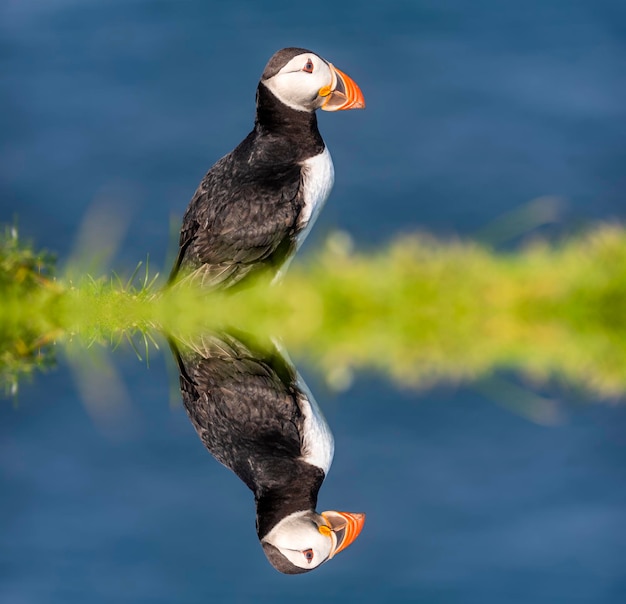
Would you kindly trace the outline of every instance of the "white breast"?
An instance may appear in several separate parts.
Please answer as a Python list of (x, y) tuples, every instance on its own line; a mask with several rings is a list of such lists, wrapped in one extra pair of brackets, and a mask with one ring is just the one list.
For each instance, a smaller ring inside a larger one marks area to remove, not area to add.
[(301, 230), (297, 237), (296, 249), (300, 247), (313, 225), (330, 193), (334, 183), (334, 169), (331, 156), (326, 147), (323, 152), (302, 162), (302, 190), (304, 202), (304, 206), (299, 218), (299, 225)]
[[(304, 422), (302, 438), (303, 460), (322, 469), (326, 475), (328, 475), (334, 454), (334, 439), (331, 431), (313, 395), (301, 375), (296, 372), (297, 388), (299, 392), (298, 399), (298, 405), (304, 416)], [(294, 366), (286, 350), (278, 339), (272, 338), (273, 343), (277, 350), (289, 365)]]
[(327, 476), (334, 456), (334, 439), (329, 427), (315, 399), (302, 378), (298, 374), (298, 386), (301, 392), (299, 399), (299, 405), (304, 417), (303, 438), (303, 460), (322, 469)]

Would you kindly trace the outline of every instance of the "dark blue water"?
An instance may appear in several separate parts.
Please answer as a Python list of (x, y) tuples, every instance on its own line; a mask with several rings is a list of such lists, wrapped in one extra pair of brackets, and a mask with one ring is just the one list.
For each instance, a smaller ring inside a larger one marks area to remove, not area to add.
[[(544, 195), (564, 201), (557, 229), (571, 230), (594, 219), (626, 218), (626, 7), (622, 1), (434, 2), (272, 2), (8, 0), (0, 8), (0, 222), (18, 216), (22, 233), (67, 259), (90, 206), (106, 204), (128, 219), (128, 230), (117, 251), (117, 264), (128, 267), (147, 255), (163, 267), (172, 217), (179, 218), (204, 171), (248, 133), (252, 123), (255, 85), (267, 59), (280, 46), (311, 47), (355, 78), (366, 96), (367, 111), (320, 115), (320, 127), (335, 160), (336, 188), (305, 249), (310, 251), (332, 227), (347, 229), (361, 247), (384, 242), (396, 232), (424, 228), (437, 233), (473, 235), (503, 213)], [(318, 375), (307, 376), (336, 436), (336, 460), (320, 494), (320, 509), (364, 510), (368, 515), (364, 532), (350, 548), (310, 576), (283, 577), (268, 566), (255, 535), (253, 501), (245, 486), (212, 459), (202, 446), (177, 401), (163, 356), (152, 359), (150, 370), (128, 353), (115, 358), (130, 401), (111, 418), (87, 406), (62, 354), (58, 369), (21, 388), (18, 408), (0, 405), (0, 601), (10, 603), (379, 601), (457, 603), (621, 603), (626, 596), (626, 407), (599, 401), (578, 402), (569, 391), (547, 391), (561, 402), (561, 419), (552, 427), (541, 426), (478, 394), (480, 388), (441, 388), (419, 394), (397, 391), (381, 378), (358, 376), (354, 387), (339, 395), (329, 392)]]

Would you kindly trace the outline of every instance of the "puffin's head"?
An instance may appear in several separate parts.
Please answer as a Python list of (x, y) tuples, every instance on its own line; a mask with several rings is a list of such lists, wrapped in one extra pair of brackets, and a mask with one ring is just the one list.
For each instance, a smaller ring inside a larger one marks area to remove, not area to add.
[(279, 571), (288, 574), (296, 574), (311, 571), (350, 545), (359, 535), (365, 520), (365, 514), (329, 511), (318, 514), (313, 511), (299, 511), (291, 514), (278, 522), (266, 536), (260, 540), (269, 562)]
[(311, 51), (299, 48), (285, 48), (275, 53), (266, 65), (261, 81), (278, 99), (291, 108), (300, 111), (312, 112), (320, 108), (327, 111), (364, 108), (365, 102), (361, 91), (358, 86), (351, 78)]

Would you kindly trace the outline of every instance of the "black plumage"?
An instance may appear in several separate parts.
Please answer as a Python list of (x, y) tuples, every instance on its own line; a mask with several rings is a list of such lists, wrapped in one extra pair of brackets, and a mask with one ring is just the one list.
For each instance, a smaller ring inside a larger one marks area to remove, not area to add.
[(193, 349), (180, 347), (172, 341), (171, 346), (179, 367), (182, 398), (189, 417), (203, 443), (216, 459), (234, 472), (254, 492), (257, 514), (257, 534), (262, 540), (277, 522), (292, 512), (315, 509), (319, 490), (325, 475), (322, 469), (303, 461), (303, 428), (304, 418), (299, 399), (302, 395), (294, 368), (275, 350), (262, 350), (228, 334), (213, 334), (193, 343)]
[(298, 54), (309, 52), (304, 49), (290, 48), (277, 52), (267, 65), (257, 89), (256, 118), (253, 130), (233, 151), (218, 161), (205, 176), (195, 193), (184, 216), (180, 236), (178, 256), (169, 279), (170, 284), (186, 274), (205, 287), (227, 287), (266, 270), (277, 270), (295, 250), (297, 234), (306, 226), (299, 220), (304, 204), (302, 193), (302, 161), (320, 154), (326, 148), (318, 129), (315, 111), (299, 111), (289, 107), (276, 98), (263, 82), (274, 75), (285, 63)]

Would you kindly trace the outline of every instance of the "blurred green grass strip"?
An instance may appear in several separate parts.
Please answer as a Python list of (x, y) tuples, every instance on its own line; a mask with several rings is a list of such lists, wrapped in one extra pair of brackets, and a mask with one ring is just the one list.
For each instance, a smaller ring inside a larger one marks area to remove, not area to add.
[(127, 336), (159, 329), (187, 339), (203, 331), (231, 326), (264, 337), (278, 337), (293, 357), (304, 358), (324, 372), (329, 382), (338, 388), (349, 384), (353, 371), (375, 370), (408, 387), (426, 387), (439, 380), (456, 381), (487, 377), (494, 369), (513, 368), (541, 381), (555, 376), (600, 395), (614, 397), (626, 392), (626, 229), (616, 225), (599, 225), (587, 233), (553, 245), (538, 242), (515, 253), (497, 254), (482, 245), (459, 241), (443, 241), (419, 234), (399, 238), (384, 249), (367, 253), (353, 251), (348, 236), (338, 233), (331, 237), (324, 248), (304, 261), (298, 258), (281, 284), (269, 287), (262, 283), (234, 294), (201, 292), (181, 287), (161, 292), (146, 272), (127, 279), (82, 277), (72, 280), (43, 278), (36, 262), (5, 261), (10, 255), (39, 258), (13, 238), (2, 239), (2, 257), (0, 334), (2, 349), (16, 350), (16, 340), (24, 350), (35, 351), (39, 343), (48, 341), (115, 342)]

